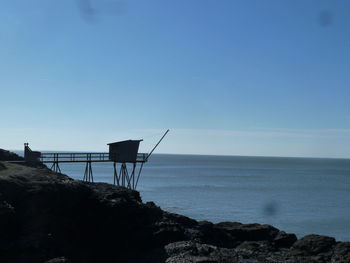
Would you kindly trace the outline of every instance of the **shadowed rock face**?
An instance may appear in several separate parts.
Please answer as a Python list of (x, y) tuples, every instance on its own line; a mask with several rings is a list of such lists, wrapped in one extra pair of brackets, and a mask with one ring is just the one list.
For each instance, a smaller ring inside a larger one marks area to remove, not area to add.
[(1, 161), (8, 161), (13, 162), (27, 166), (37, 168), (47, 168), (45, 164), (38, 162), (24, 162), (25, 160), (24, 158), (20, 156), (13, 152), (8, 151), (3, 149), (0, 149), (0, 171), (4, 169), (2, 162), (1, 164)]
[(350, 246), (346, 243), (336, 243), (333, 238), (311, 235), (297, 241), (294, 234), (288, 234), (269, 225), (245, 224), (234, 222), (226, 222), (215, 224), (208, 222), (198, 222), (187, 217), (163, 211), (153, 203), (143, 203), (138, 192), (103, 183), (86, 183), (74, 180), (64, 175), (55, 173), (45, 168), (39, 169), (5, 163), (7, 169), (0, 171), (0, 262), (48, 262), (53, 263), (74, 262), (166, 262), (170, 263), (191, 262), (350, 262)]
[(14, 153), (3, 149), (0, 149), (0, 161), (23, 161), (24, 159), (25, 158), (21, 157)]
[(336, 242), (334, 238), (325, 236), (317, 235), (307, 235), (294, 243), (293, 248), (293, 249), (298, 250), (302, 253), (306, 254), (315, 255), (319, 254), (323, 252), (327, 252), (334, 246)]

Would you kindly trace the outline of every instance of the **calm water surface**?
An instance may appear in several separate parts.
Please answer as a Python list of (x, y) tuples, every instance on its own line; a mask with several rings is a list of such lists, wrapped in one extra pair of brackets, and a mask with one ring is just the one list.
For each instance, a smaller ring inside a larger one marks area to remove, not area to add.
[[(314, 233), (333, 236), (340, 240), (350, 241), (350, 160), (344, 159), (281, 158), (273, 157), (203, 156), (191, 155), (154, 155), (144, 167), (138, 188), (144, 201), (153, 201), (164, 209), (173, 212), (180, 213), (198, 220), (209, 220), (214, 222), (227, 221), (237, 221), (247, 223), (267, 223), (286, 231), (295, 233), (300, 237), (307, 234)], [(113, 178), (112, 164), (107, 163), (98, 163), (93, 165), (95, 181), (112, 182)], [(62, 172), (67, 174), (77, 179), (82, 179), (85, 165), (67, 164), (61, 166)]]

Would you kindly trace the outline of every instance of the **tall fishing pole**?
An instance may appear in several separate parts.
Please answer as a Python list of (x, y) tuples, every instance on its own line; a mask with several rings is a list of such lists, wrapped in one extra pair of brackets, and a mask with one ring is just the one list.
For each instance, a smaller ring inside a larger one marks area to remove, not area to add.
[(146, 159), (146, 162), (150, 156), (151, 156), (153, 152), (157, 147), (163, 139), (167, 134), (169, 131), (169, 129), (168, 129), (161, 138), (151, 151), (148, 155)]
[(158, 142), (150, 152), (147, 156), (144, 162), (142, 162), (141, 167), (140, 167), (136, 182), (135, 186), (135, 190), (138, 183), (140, 176), (143, 166), (144, 163), (148, 161), (148, 159), (152, 154), (153, 152), (164, 138), (167, 134), (169, 131), (169, 129), (168, 129), (161, 138)]

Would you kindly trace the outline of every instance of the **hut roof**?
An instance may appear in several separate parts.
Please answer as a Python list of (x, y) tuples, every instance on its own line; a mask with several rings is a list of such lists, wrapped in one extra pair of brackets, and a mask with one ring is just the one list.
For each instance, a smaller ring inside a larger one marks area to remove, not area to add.
[(121, 143), (130, 142), (139, 142), (144, 140), (142, 139), (140, 140), (127, 140), (116, 142), (106, 144), (108, 145), (112, 145)]

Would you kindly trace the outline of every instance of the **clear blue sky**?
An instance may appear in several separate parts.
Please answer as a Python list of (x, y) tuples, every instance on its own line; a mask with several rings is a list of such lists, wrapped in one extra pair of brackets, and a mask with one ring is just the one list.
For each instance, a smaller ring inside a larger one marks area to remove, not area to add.
[(350, 2), (343, 0), (284, 0), (240, 0), (128, 0), (123, 1), (103, 0), (88, 1), (80, 0), (3, 0), (0, 9), (0, 73), (1, 101), (0, 148), (20, 149), (27, 140), (34, 149), (67, 150), (106, 150), (106, 143), (119, 140), (145, 138), (142, 150), (148, 151), (167, 128), (172, 129), (157, 152), (239, 155), (338, 157), (350, 158)]

